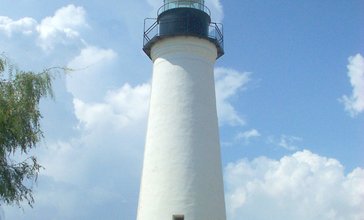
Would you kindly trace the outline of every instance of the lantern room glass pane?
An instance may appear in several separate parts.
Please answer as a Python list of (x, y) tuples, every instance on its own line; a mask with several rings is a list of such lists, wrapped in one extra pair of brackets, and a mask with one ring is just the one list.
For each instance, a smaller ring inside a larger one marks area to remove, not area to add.
[(169, 10), (170, 9), (182, 7), (194, 8), (198, 9), (203, 10), (204, 6), (204, 0), (164, 0), (165, 10)]
[(210, 12), (204, 4), (205, 1), (203, 0), (164, 0), (164, 4), (158, 12), (158, 14), (171, 9), (180, 8), (192, 8), (200, 10), (205, 12), (209, 14), (210, 16)]
[(196, 3), (204, 4), (204, 0), (164, 0), (164, 4), (169, 3), (183, 1), (195, 2)]

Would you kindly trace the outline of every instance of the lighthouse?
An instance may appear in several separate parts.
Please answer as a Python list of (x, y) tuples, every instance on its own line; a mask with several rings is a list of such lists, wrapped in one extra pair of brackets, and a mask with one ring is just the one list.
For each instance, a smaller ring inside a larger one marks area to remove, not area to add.
[(143, 50), (153, 63), (152, 86), (141, 183), (140, 189), (137, 220), (226, 220), (222, 171), (214, 80), (214, 65), (217, 59), (224, 54), (223, 43), (222, 25), (211, 21), (211, 15), (203, 0), (164, 0), (164, 4), (159, 9), (155, 20), (146, 19), (144, 27), (144, 39)]

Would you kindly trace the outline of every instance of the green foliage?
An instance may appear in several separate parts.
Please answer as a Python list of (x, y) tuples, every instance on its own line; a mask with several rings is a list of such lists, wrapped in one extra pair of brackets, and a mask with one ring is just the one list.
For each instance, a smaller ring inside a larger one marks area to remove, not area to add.
[(41, 98), (49, 96), (53, 97), (52, 90), (52, 78), (49, 69), (39, 73), (23, 71), (19, 70), (12, 65), (6, 57), (0, 55), (0, 202), (7, 204), (16, 204), (20, 207), (20, 202), (26, 200), (31, 207), (34, 200), (32, 193), (32, 185), (36, 182), (39, 171), (41, 167), (34, 156), (30, 156), (26, 159), (20, 162), (15, 161), (14, 158), (26, 156), (31, 149), (36, 147), (36, 144), (42, 139), (43, 135), (40, 124), (40, 120), (42, 116), (38, 106)]

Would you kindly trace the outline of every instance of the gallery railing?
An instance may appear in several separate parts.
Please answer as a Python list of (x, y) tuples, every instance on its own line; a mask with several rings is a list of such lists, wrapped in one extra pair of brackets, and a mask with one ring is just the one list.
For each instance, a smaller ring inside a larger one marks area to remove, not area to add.
[[(223, 24), (211, 22), (208, 28), (208, 35), (202, 29), (200, 33), (188, 20), (190, 18), (182, 18), (178, 20), (164, 21), (162, 22), (170, 22), (174, 25), (178, 26), (178, 32), (174, 32), (172, 36), (194, 36), (207, 39), (213, 43), (217, 46), (218, 54), (218, 58), (224, 54), (224, 45), (223, 28)], [(151, 18), (147, 18), (144, 22), (144, 32), (143, 45), (143, 49), (150, 57), (150, 51), (151, 47), (157, 40), (171, 36), (171, 33), (165, 34), (160, 34), (160, 24), (157, 19)]]

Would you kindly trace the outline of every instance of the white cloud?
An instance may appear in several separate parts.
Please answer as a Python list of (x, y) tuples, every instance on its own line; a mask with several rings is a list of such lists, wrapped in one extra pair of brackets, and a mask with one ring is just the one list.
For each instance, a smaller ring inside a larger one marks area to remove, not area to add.
[(86, 12), (83, 7), (77, 7), (71, 4), (70, 5), (63, 7), (59, 9), (55, 12), (54, 16), (44, 18), (37, 27), (37, 30), (39, 34), (39, 43), (42, 48), (46, 50), (52, 49), (55, 43), (64, 41), (64, 38), (68, 38), (71, 39), (79, 37), (79, 29), (87, 26), (86, 20), (85, 15), (86, 17)]
[(227, 190), (226, 194), (228, 219), (232, 220), (249, 219), (292, 220), (290, 219), (303, 220), (314, 220), (318, 219), (323, 220), (360, 220), (364, 219), (364, 187), (364, 170), (360, 168), (355, 169), (350, 174), (345, 175), (343, 166), (337, 160), (320, 156), (304, 150), (282, 158), (279, 160), (274, 160), (263, 157), (257, 158), (252, 161), (242, 160), (229, 164), (225, 169), (225, 182)]
[(134, 123), (140, 120), (145, 120), (147, 115), (150, 92), (150, 84), (145, 84), (139, 85), (133, 88), (129, 84), (125, 84), (119, 89), (115, 91), (109, 91), (102, 103), (86, 103), (78, 99), (74, 99), (75, 114), (79, 121), (85, 126), (86, 130), (103, 128), (107, 130), (110, 126), (115, 127), (124, 127), (132, 123)]
[(30, 35), (34, 33), (38, 36), (38, 45), (44, 50), (48, 51), (54, 48), (55, 44), (59, 43), (66, 44), (68, 41), (77, 39), (82, 41), (79, 31), (83, 28), (88, 26), (86, 19), (86, 12), (83, 7), (77, 7), (71, 4), (57, 10), (53, 16), (42, 19), (39, 24), (34, 18), (24, 17), (20, 19), (15, 21), (8, 17), (4, 16), (0, 16), (0, 32), (4, 32), (9, 38), (15, 33), (21, 33), (25, 35)]
[(250, 139), (260, 137), (261, 135), (256, 129), (252, 129), (244, 132), (239, 132), (236, 137), (236, 139), (241, 140), (239, 139), (243, 139), (245, 143), (249, 143)]
[(349, 57), (349, 63), (347, 67), (348, 69), (348, 75), (350, 79), (351, 86), (353, 87), (352, 95), (349, 97), (345, 95), (339, 100), (345, 105), (345, 110), (349, 112), (352, 117), (354, 117), (360, 113), (364, 112), (364, 57), (360, 54), (356, 54), (355, 56)]
[(109, 49), (101, 49), (97, 47), (93, 46), (89, 46), (84, 48), (83, 48), (78, 56), (73, 59), (69, 64), (69, 67), (77, 69), (90, 67), (91, 66), (98, 65), (108, 60), (110, 60), (114, 59), (117, 55), (113, 50)]
[(244, 87), (250, 79), (249, 77), (250, 73), (241, 73), (237, 71), (232, 69), (222, 68), (216, 68), (215, 71), (216, 90), (217, 108), (219, 119), (220, 124), (224, 124), (226, 123), (230, 125), (243, 125), (245, 124), (244, 120), (229, 101), (229, 99), (238, 94), (240, 90), (244, 89)]
[[(48, 144), (47, 149), (39, 148), (38, 159), (45, 168), (41, 173), (35, 195), (36, 201), (34, 209), (26, 210), (25, 214), (20, 212), (15, 208), (8, 209), (7, 218), (12, 219), (37, 219), (41, 216), (45, 216), (45, 219), (66, 219), (70, 220), (85, 219), (126, 219), (137, 205), (137, 199), (145, 135), (150, 88), (150, 84), (142, 84), (134, 87), (124, 83), (123, 87), (108, 91), (102, 101), (95, 103), (91, 103), (75, 98), (74, 103), (75, 114), (80, 124), (78, 128), (80, 135), (72, 139)], [(29, 218), (29, 213), (35, 216)]]
[(223, 19), (223, 7), (220, 0), (207, 0), (205, 4), (210, 9), (211, 13), (212, 21), (214, 22), (221, 23)]
[(273, 136), (268, 137), (268, 142), (277, 146), (285, 149), (291, 151), (297, 150), (300, 148), (299, 143), (302, 142), (302, 138), (294, 136), (282, 135), (278, 138), (277, 138)]
[(93, 98), (97, 99), (101, 99), (107, 90), (108, 91), (112, 81), (113, 76), (111, 75), (115, 72), (113, 64), (118, 61), (116, 59), (118, 55), (111, 49), (104, 49), (92, 46), (89, 46), (82, 49), (79, 55), (77, 56), (68, 63), (68, 67), (75, 70), (70, 72), (67, 76), (66, 82), (67, 90), (75, 97), (79, 99), (88, 101)]
[(4, 32), (8, 37), (11, 37), (13, 33), (21, 33), (25, 35), (29, 35), (33, 33), (34, 33), (36, 25), (37, 25), (37, 21), (32, 18), (28, 17), (25, 17), (15, 21), (8, 17), (4, 16), (0, 16), (0, 32)]
[[(101, 161), (110, 158), (109, 164), (117, 163), (118, 158), (113, 158), (117, 161), (111, 161), (112, 157), (106, 155), (113, 152), (117, 154), (120, 153), (120, 159), (131, 155), (136, 156), (131, 152), (135, 152), (129, 147), (134, 147), (140, 151), (143, 147), (145, 131), (146, 119), (148, 109), (150, 86), (147, 84), (138, 85), (134, 87), (126, 84), (118, 89), (109, 91), (102, 102), (94, 103), (88, 103), (76, 98), (74, 100), (74, 107), (75, 115), (79, 122), (80, 137), (64, 142), (58, 142), (45, 152), (47, 156), (42, 157), (44, 164), (47, 169), (45, 173), (58, 181), (65, 181), (69, 179), (77, 179), (81, 184), (80, 175), (88, 179), (92, 171), (90, 167), (94, 167), (92, 160)], [(65, 164), (73, 164), (70, 171)], [(100, 164), (100, 166), (109, 166), (106, 164)], [(133, 159), (140, 158), (139, 155)], [(139, 146), (134, 145), (138, 142)]]

